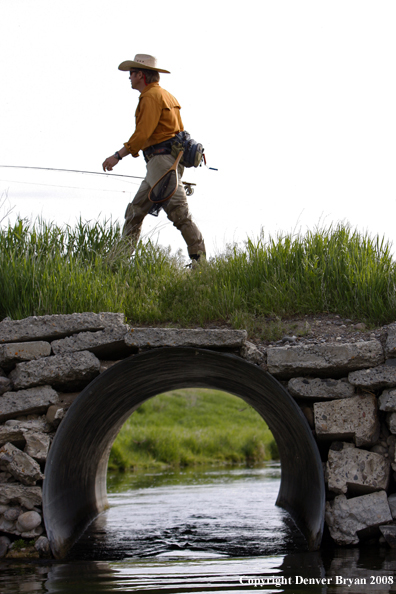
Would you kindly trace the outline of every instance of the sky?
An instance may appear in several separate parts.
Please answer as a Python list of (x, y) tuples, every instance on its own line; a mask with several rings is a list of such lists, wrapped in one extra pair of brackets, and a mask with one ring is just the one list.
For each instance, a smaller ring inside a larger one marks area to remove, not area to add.
[[(101, 172), (101, 163), (121, 147), (134, 131), (134, 114), (140, 93), (131, 89), (127, 73), (118, 70), (118, 64), (142, 52), (157, 56), (159, 67), (172, 72), (161, 76), (160, 84), (179, 99), (185, 129), (204, 146), (208, 164), (219, 171), (200, 168), (186, 170), (183, 179), (198, 184), (188, 202), (194, 219), (204, 236), (209, 256), (225, 251), (225, 245), (257, 238), (262, 229), (265, 237), (346, 222), (361, 231), (393, 241), (396, 194), (396, 74), (396, 2), (392, 0), (273, 0), (174, 2), (122, 0), (112, 3), (99, 0), (0, 0), (1, 15), (0, 26), (0, 165), (53, 168)], [(122, 224), (126, 206), (137, 190), (140, 179), (0, 167), (0, 216), (3, 225), (19, 216), (35, 221), (38, 216), (61, 225), (73, 224), (78, 220), (117, 220)], [(162, 212), (158, 218), (145, 218), (143, 235), (187, 253), (182, 237)], [(144, 177), (144, 158), (127, 157), (118, 164), (113, 174)]]

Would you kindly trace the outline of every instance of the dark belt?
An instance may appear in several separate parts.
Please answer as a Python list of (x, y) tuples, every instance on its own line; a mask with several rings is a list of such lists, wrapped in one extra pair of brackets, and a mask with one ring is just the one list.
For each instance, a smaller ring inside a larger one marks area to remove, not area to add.
[(150, 146), (145, 149), (144, 149), (143, 153), (146, 160), (151, 156), (153, 155), (164, 154), (170, 154), (171, 152), (173, 142), (173, 138), (166, 141), (153, 145)]

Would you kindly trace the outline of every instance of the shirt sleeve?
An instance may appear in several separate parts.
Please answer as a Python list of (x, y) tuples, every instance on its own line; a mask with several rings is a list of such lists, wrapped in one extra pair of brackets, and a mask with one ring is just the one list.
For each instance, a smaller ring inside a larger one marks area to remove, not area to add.
[(157, 101), (149, 97), (142, 97), (140, 101), (138, 113), (136, 119), (136, 127), (135, 131), (128, 142), (124, 143), (125, 148), (135, 157), (138, 157), (139, 151), (147, 147), (147, 141), (152, 135), (158, 124), (161, 114), (161, 106)]

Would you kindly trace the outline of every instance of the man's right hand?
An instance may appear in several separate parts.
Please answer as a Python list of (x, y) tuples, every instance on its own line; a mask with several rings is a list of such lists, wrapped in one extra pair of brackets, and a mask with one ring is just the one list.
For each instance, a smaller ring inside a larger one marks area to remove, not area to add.
[(114, 155), (110, 157), (109, 157), (104, 161), (102, 165), (103, 171), (112, 171), (113, 167), (118, 164), (119, 160)]

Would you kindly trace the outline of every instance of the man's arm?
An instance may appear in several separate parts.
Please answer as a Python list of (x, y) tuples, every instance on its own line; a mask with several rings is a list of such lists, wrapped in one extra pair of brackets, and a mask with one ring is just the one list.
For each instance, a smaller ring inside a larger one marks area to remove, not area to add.
[(149, 144), (149, 140), (157, 127), (160, 119), (162, 109), (160, 103), (153, 98), (144, 96), (140, 101), (139, 108), (136, 115), (136, 127), (134, 132), (128, 142), (124, 143), (124, 147), (135, 157), (139, 156), (139, 151), (145, 149)]
[[(112, 171), (113, 167), (119, 162), (119, 160), (117, 156), (114, 155), (109, 157), (102, 163), (103, 171)], [(129, 154), (128, 150), (123, 146), (118, 152), (117, 150), (117, 152), (121, 158), (121, 159)]]
[[(150, 138), (158, 124), (161, 113), (161, 105), (156, 101), (145, 97), (141, 101), (139, 107), (139, 112), (136, 119), (136, 128), (134, 133), (129, 140), (118, 152), (121, 158), (131, 154), (136, 158), (141, 150), (147, 146), (147, 140)], [(111, 171), (119, 160), (116, 156), (111, 156), (104, 161), (102, 165), (104, 171)]]

